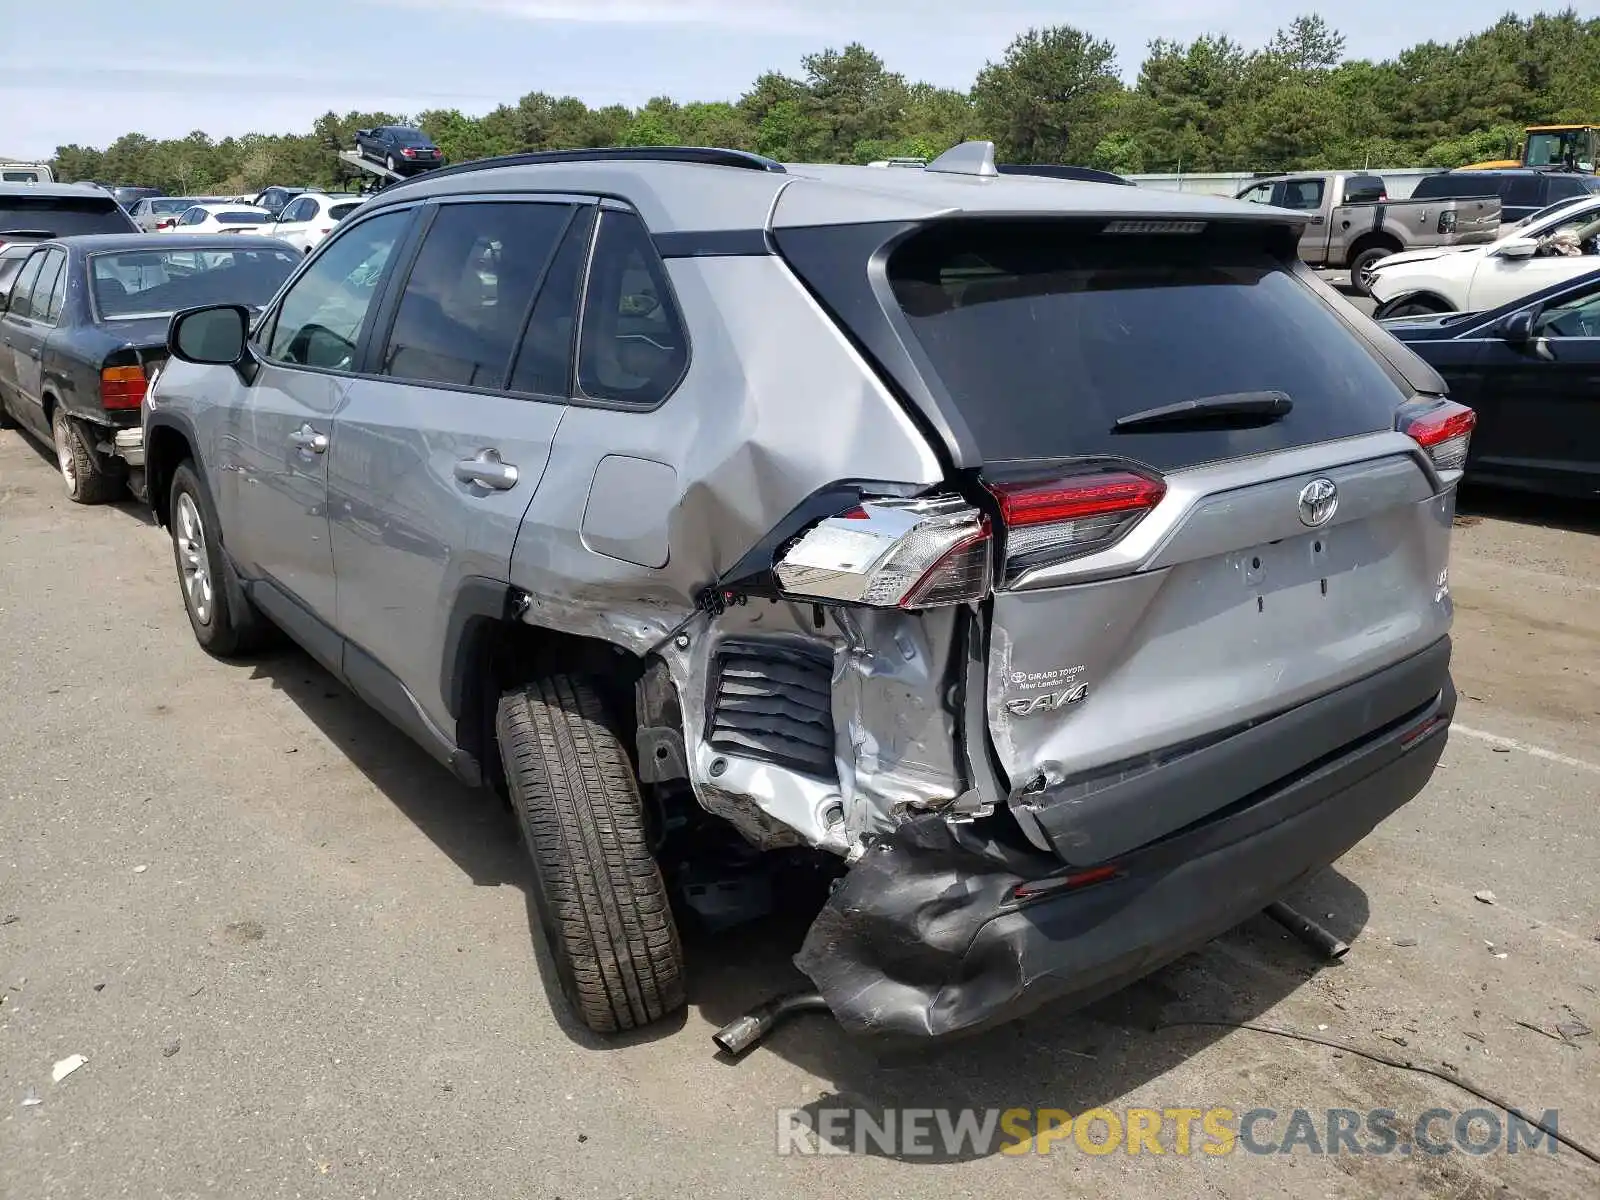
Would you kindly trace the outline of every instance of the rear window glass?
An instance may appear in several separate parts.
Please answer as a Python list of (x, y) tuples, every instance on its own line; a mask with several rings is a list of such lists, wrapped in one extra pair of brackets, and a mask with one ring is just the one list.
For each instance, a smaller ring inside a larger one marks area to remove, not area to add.
[(1499, 195), (1502, 177), (1490, 174), (1464, 172), (1460, 174), (1445, 174), (1426, 176), (1419, 180), (1412, 194), (1415, 199), (1474, 198), (1495, 197)]
[(168, 314), (184, 308), (216, 303), (230, 303), (264, 307), (299, 263), (299, 256), (283, 249), (189, 249), (179, 250), (152, 250), (94, 254), (90, 260), (90, 280), (97, 313), (101, 319)]
[(355, 210), (360, 205), (359, 201), (334, 204), (329, 210), (329, 216), (336, 221), (341, 220)]
[(83, 234), (127, 232), (133, 229), (132, 222), (110, 195), (74, 197), (44, 196), (0, 196), (0, 236), (9, 231), (46, 231), (50, 236), (63, 237)]
[(1387, 193), (1385, 181), (1381, 177), (1363, 175), (1350, 177), (1346, 180), (1344, 203), (1367, 203), (1376, 202), (1385, 198)]
[(270, 215), (265, 212), (243, 212), (233, 211), (214, 214), (216, 219), (219, 224), (252, 225), (269, 223)]
[[(986, 462), (1042, 457), (1108, 455), (1129, 458), (1164, 470), (1390, 428), (1402, 392), (1385, 370), (1331, 310), (1263, 246), (1260, 233), (1215, 228), (1202, 235), (1104, 235), (1101, 222), (995, 222), (949, 222), (908, 240), (892, 255), (887, 269), (893, 292), (934, 372), (967, 423)], [(1117, 419), (1144, 410), (1212, 396), (1259, 391), (1283, 391), (1293, 400), (1293, 411), (1273, 423), (1112, 431)]]
[(159, 198), (150, 200), (150, 211), (159, 214), (183, 213), (197, 202), (191, 198)]

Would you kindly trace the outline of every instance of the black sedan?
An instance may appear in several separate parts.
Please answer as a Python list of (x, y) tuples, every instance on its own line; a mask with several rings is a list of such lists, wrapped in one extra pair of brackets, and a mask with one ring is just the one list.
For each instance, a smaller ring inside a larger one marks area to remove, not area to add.
[(223, 302), (263, 308), (304, 257), (294, 248), (276, 239), (180, 234), (114, 234), (43, 240), (32, 244), (0, 310), (0, 428), (16, 424), (54, 447), (68, 495), (79, 504), (115, 500), (127, 485), (142, 492), (143, 457), (139, 412), (149, 378), (166, 358), (166, 336), (171, 314), (185, 308)]
[(421, 130), (404, 126), (380, 126), (356, 131), (356, 150), (363, 158), (383, 164), (388, 170), (403, 175), (411, 175), (443, 165), (445, 159), (437, 146)]
[(1435, 368), (1448, 382), (1452, 398), (1476, 410), (1477, 422), (1470, 441), (1465, 477), (1470, 481), (1582, 498), (1600, 498), (1600, 271), (1552, 286), (1497, 309), (1479, 313), (1390, 318), (1379, 323)]

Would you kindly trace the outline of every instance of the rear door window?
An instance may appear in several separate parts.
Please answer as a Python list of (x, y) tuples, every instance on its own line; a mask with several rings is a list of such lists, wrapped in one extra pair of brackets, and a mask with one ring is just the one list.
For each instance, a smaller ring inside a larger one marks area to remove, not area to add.
[(22, 268), (12, 289), (8, 315), (26, 319), (32, 317), (32, 294), (47, 256), (45, 252), (35, 252), (29, 258)]
[(1499, 195), (1503, 177), (1487, 173), (1464, 172), (1457, 174), (1443, 174), (1426, 176), (1418, 182), (1412, 194), (1413, 199), (1486, 198)]
[(509, 390), (565, 399), (571, 392), (572, 358), (579, 300), (592, 223), (592, 213), (584, 212), (572, 222), (548, 270), (522, 338), (509, 382)]
[(1296, 179), (1285, 181), (1279, 206), (1298, 211), (1318, 211), (1322, 206), (1325, 184), (1323, 179)]
[[(888, 276), (892, 291), (935, 376), (963, 416), (986, 462), (1045, 457), (1116, 456), (1167, 470), (1391, 428), (1402, 395), (1398, 385), (1323, 300), (1296, 278), (1290, 265), (1267, 250), (1260, 230), (1217, 226), (1199, 235), (1105, 235), (1100, 221), (998, 221), (947, 221), (907, 240), (889, 257)], [(1268, 391), (1287, 393), (1293, 410), (1273, 423), (1223, 422), (1210, 426), (1150, 426), (1116, 432), (1115, 421), (1133, 413), (1201, 398)]]
[(54, 237), (64, 237), (85, 234), (127, 232), (134, 228), (132, 221), (108, 193), (97, 196), (40, 196), (16, 195), (0, 196), (0, 238), (8, 231), (39, 231)]
[(1542, 206), (1543, 198), (1541, 186), (1542, 180), (1539, 176), (1504, 176), (1500, 185), (1499, 192), (1504, 207), (1535, 208)]
[(572, 204), (519, 202), (450, 204), (442, 207), (429, 227), (402, 294), (379, 369), (382, 374), (423, 382), (489, 388), (503, 388), (534, 297), (574, 211)]
[(53, 323), (59, 313), (64, 293), (66, 255), (64, 251), (52, 249), (48, 253), (33, 291), (33, 318)]

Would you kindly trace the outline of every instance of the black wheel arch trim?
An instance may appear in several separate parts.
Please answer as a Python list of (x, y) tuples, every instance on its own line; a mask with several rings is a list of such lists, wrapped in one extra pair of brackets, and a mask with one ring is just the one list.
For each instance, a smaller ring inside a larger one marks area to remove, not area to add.
[(1424, 289), (1418, 289), (1413, 291), (1399, 294), (1389, 299), (1378, 303), (1373, 312), (1374, 319), (1383, 319), (1387, 314), (1386, 310), (1408, 302), (1423, 301), (1440, 306), (1436, 311), (1441, 313), (1458, 311), (1447, 299), (1437, 293)]
[[(144, 421), (143, 429), (146, 457), (146, 478), (150, 506), (159, 518), (165, 509), (166, 497), (155, 487), (159, 483), (164, 488), (170, 485), (171, 473), (176, 464), (158, 464), (150, 457), (150, 449), (156, 440), (152, 435), (159, 430), (171, 430), (183, 438), (190, 450), (188, 458), (201, 482), (210, 490), (209, 476), (198, 447), (198, 438), (192, 420), (185, 413), (160, 410), (149, 413)], [(225, 546), (225, 542), (219, 529), (217, 535), (219, 545)]]

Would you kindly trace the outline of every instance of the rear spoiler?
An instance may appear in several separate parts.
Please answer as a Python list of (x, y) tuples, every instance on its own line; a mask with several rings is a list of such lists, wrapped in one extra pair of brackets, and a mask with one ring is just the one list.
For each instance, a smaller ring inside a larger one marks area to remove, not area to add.
[(11, 240), (48, 240), (57, 237), (56, 231), (40, 229), (11, 229), (9, 230), (0, 230), (0, 242)]

